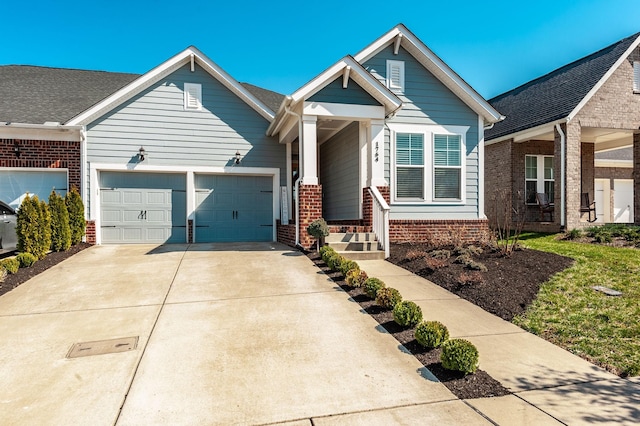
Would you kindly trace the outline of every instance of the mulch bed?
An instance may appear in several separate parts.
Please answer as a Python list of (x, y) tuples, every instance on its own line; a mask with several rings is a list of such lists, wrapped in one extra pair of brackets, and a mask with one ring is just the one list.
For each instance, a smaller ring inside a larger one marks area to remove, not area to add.
[(309, 258), (329, 277), (338, 285), (388, 332), (412, 354), (441, 382), (455, 395), (461, 399), (502, 396), (511, 393), (488, 374), (481, 370), (469, 375), (444, 369), (440, 362), (441, 349), (427, 350), (418, 344), (414, 337), (414, 333), (412, 328), (407, 329), (396, 324), (393, 320), (392, 312), (376, 305), (364, 292), (361, 288), (353, 288), (347, 285), (341, 273), (331, 271), (323, 261), (317, 252), (308, 253)]
[[(473, 260), (487, 266), (487, 272), (477, 272), (472, 275), (480, 279), (469, 282), (463, 278), (472, 274), (466, 266), (455, 262), (456, 255), (451, 247), (452, 254), (442, 267), (434, 269), (428, 266), (429, 253), (437, 248), (424, 244), (391, 244), (391, 255), (388, 261), (421, 276), (505, 320), (510, 321), (517, 315), (523, 313), (528, 305), (536, 298), (541, 284), (547, 281), (555, 274), (573, 265), (573, 259), (555, 254), (528, 249), (521, 249), (513, 251), (510, 256), (505, 256), (499, 251), (489, 248), (484, 248), (481, 254), (472, 255)], [(425, 256), (416, 257), (416, 253), (421, 253)]]
[(51, 252), (44, 258), (39, 260), (30, 267), (28, 268), (20, 268), (16, 274), (9, 274), (3, 282), (0, 282), (0, 296), (8, 292), (44, 271), (92, 245), (85, 243), (80, 243), (73, 246), (68, 250), (63, 252)]

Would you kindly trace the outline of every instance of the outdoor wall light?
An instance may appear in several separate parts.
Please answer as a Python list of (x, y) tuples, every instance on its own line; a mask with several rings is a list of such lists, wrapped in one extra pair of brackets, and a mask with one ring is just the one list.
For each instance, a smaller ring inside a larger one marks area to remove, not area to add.
[(13, 150), (16, 157), (17, 158), (19, 158), (21, 153), (20, 144), (19, 146), (18, 142), (15, 142)]
[(145, 149), (141, 146), (139, 149), (138, 153), (138, 157), (140, 162), (144, 161), (145, 159), (146, 152)]
[(241, 160), (241, 155), (239, 151), (236, 151), (235, 156), (235, 164), (240, 164)]

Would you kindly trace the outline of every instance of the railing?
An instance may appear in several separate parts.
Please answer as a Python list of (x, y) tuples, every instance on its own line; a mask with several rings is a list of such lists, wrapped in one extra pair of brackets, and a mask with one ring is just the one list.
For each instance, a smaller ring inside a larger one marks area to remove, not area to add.
[(372, 198), (373, 233), (374, 232), (382, 249), (384, 250), (386, 259), (390, 256), (389, 237), (389, 211), (391, 209), (375, 185), (368, 188)]

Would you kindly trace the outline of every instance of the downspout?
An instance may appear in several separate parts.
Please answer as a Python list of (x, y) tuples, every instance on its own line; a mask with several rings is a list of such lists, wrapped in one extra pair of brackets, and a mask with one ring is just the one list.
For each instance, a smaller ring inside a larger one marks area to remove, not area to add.
[[(88, 200), (90, 199), (89, 194), (87, 194), (87, 146), (86, 148), (87, 140), (87, 132), (86, 127), (87, 126), (83, 125), (80, 130), (80, 157), (81, 155), (80, 163), (81, 172), (80, 181), (80, 186), (79, 190), (83, 199)], [(89, 209), (88, 202), (85, 202), (84, 205), (85, 210), (84, 213), (85, 220), (89, 220), (88, 209)], [(86, 236), (82, 238), (86, 240)]]
[(560, 174), (561, 181), (560, 185), (561, 189), (560, 194), (560, 220), (561, 230), (565, 230), (566, 225), (565, 222), (565, 159), (566, 155), (565, 151), (566, 137), (564, 132), (563, 132), (559, 123), (556, 123), (555, 127), (560, 136), (561, 152), (561, 176)]
[[(295, 196), (296, 219), (295, 246), (298, 247), (300, 246), (300, 224), (299, 217), (300, 213), (299, 202), (299, 187), (301, 176), (300, 170), (299, 172), (298, 178), (294, 184)], [(296, 117), (298, 124), (298, 130), (299, 138), (298, 136), (299, 146), (299, 158), (298, 163), (300, 168), (300, 153), (302, 153), (302, 122), (300, 114), (293, 111), (288, 107), (292, 104), (292, 99), (289, 95), (285, 99), (284, 109), (286, 113)]]

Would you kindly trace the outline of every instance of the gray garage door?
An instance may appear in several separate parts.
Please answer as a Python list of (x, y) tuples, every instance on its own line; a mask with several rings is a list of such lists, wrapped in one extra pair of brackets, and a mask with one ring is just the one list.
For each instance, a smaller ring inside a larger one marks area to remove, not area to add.
[(101, 230), (103, 243), (186, 243), (186, 175), (176, 174), (117, 172), (101, 172), (100, 176)]
[(195, 242), (232, 242), (273, 241), (273, 197), (272, 178), (263, 176), (242, 176), (210, 175), (196, 174), (195, 178), (196, 196), (197, 205), (195, 219), (196, 224), (195, 237)]
[(66, 195), (67, 191), (67, 170), (41, 170), (19, 169), (0, 169), (0, 200), (15, 208), (19, 207), (25, 195), (28, 193), (32, 196), (37, 195), (39, 199), (47, 201), (52, 190), (56, 190), (62, 196)]

